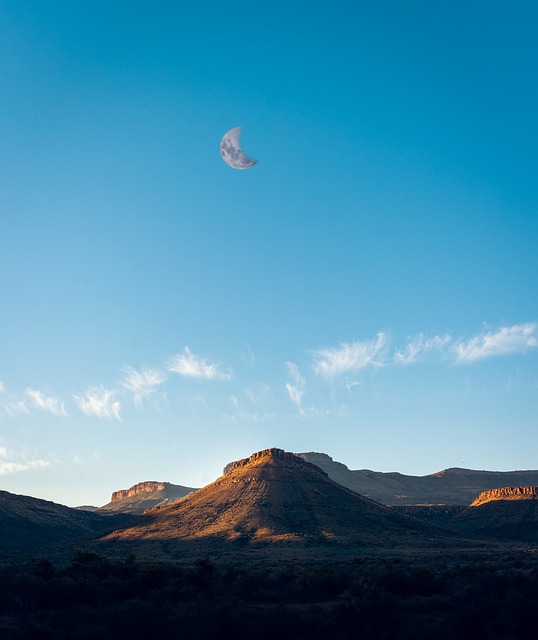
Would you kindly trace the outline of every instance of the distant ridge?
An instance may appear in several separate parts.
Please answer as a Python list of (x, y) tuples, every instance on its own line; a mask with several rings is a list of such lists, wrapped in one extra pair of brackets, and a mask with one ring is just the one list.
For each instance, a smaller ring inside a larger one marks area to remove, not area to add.
[(335, 461), (327, 454), (315, 452), (297, 453), (297, 455), (323, 469), (331, 479), (360, 494), (386, 505), (460, 505), (469, 506), (482, 491), (511, 486), (538, 486), (538, 470), (501, 472), (472, 470), (459, 468), (450, 468), (425, 476), (411, 476), (393, 472), (387, 473), (368, 470), (350, 470), (346, 465)]
[(128, 489), (116, 491), (112, 494), (110, 502), (97, 510), (99, 512), (141, 514), (148, 508), (170, 504), (197, 490), (194, 488), (171, 484), (167, 482), (146, 481), (137, 484)]
[(160, 540), (169, 543), (195, 540), (229, 542), (252, 545), (267, 544), (337, 544), (384, 547), (400, 544), (415, 547), (445, 539), (447, 535), (433, 527), (393, 512), (389, 509), (357, 494), (331, 480), (322, 470), (297, 455), (274, 448), (264, 450), (226, 466), (224, 475), (209, 485), (171, 505), (147, 511), (141, 522), (134, 526), (107, 536), (104, 541), (143, 542)]

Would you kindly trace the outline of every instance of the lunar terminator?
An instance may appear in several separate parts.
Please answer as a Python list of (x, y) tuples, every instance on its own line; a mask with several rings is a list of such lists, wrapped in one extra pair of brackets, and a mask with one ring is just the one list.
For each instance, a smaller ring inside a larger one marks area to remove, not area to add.
[(257, 162), (246, 155), (241, 148), (240, 141), (241, 126), (237, 126), (229, 130), (223, 137), (220, 144), (220, 150), (223, 160), (230, 166), (235, 169), (242, 170), (253, 167)]

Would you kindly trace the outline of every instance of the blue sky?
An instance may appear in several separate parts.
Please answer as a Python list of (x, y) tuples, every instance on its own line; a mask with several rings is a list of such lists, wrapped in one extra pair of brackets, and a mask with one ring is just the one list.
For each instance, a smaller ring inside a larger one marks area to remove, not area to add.
[[(225, 463), (271, 445), (293, 451), (323, 451), (351, 467), (422, 475), (453, 466), (505, 470), (538, 467), (538, 247), (537, 125), (538, 10), (534, 2), (351, 2), (313, 3), (80, 2), (5, 0), (0, 7), (0, 487), (69, 504), (104, 504), (112, 491), (152, 478), (196, 487), (218, 478)], [(244, 151), (259, 162), (252, 170), (236, 171), (221, 161), (218, 144), (226, 131), (240, 124)]]

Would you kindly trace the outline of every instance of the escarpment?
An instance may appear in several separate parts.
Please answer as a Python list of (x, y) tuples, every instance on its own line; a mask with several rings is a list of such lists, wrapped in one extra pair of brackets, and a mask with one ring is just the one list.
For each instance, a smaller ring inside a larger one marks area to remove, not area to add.
[(492, 501), (507, 500), (538, 500), (538, 487), (534, 486), (525, 486), (521, 487), (506, 487), (493, 489), (484, 491), (471, 503), (470, 507), (475, 507)]

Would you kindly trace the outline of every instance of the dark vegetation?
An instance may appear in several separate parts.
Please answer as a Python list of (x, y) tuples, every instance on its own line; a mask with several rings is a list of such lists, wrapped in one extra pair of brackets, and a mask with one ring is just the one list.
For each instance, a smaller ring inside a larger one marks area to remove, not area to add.
[(67, 565), (58, 566), (45, 559), (36, 559), (20, 565), (0, 567), (0, 637), (5, 640), (42, 639), (189, 639), (194, 640), (236, 635), (266, 639), (413, 639), (523, 639), (536, 637), (536, 599), (538, 595), (538, 562), (532, 555), (519, 552), (498, 557), (491, 555), (472, 560), (459, 557), (420, 561), (357, 558), (343, 566), (285, 564), (265, 568), (216, 563), (205, 556), (188, 566), (141, 562), (132, 555), (122, 560), (111, 560), (90, 551), (77, 551)]

